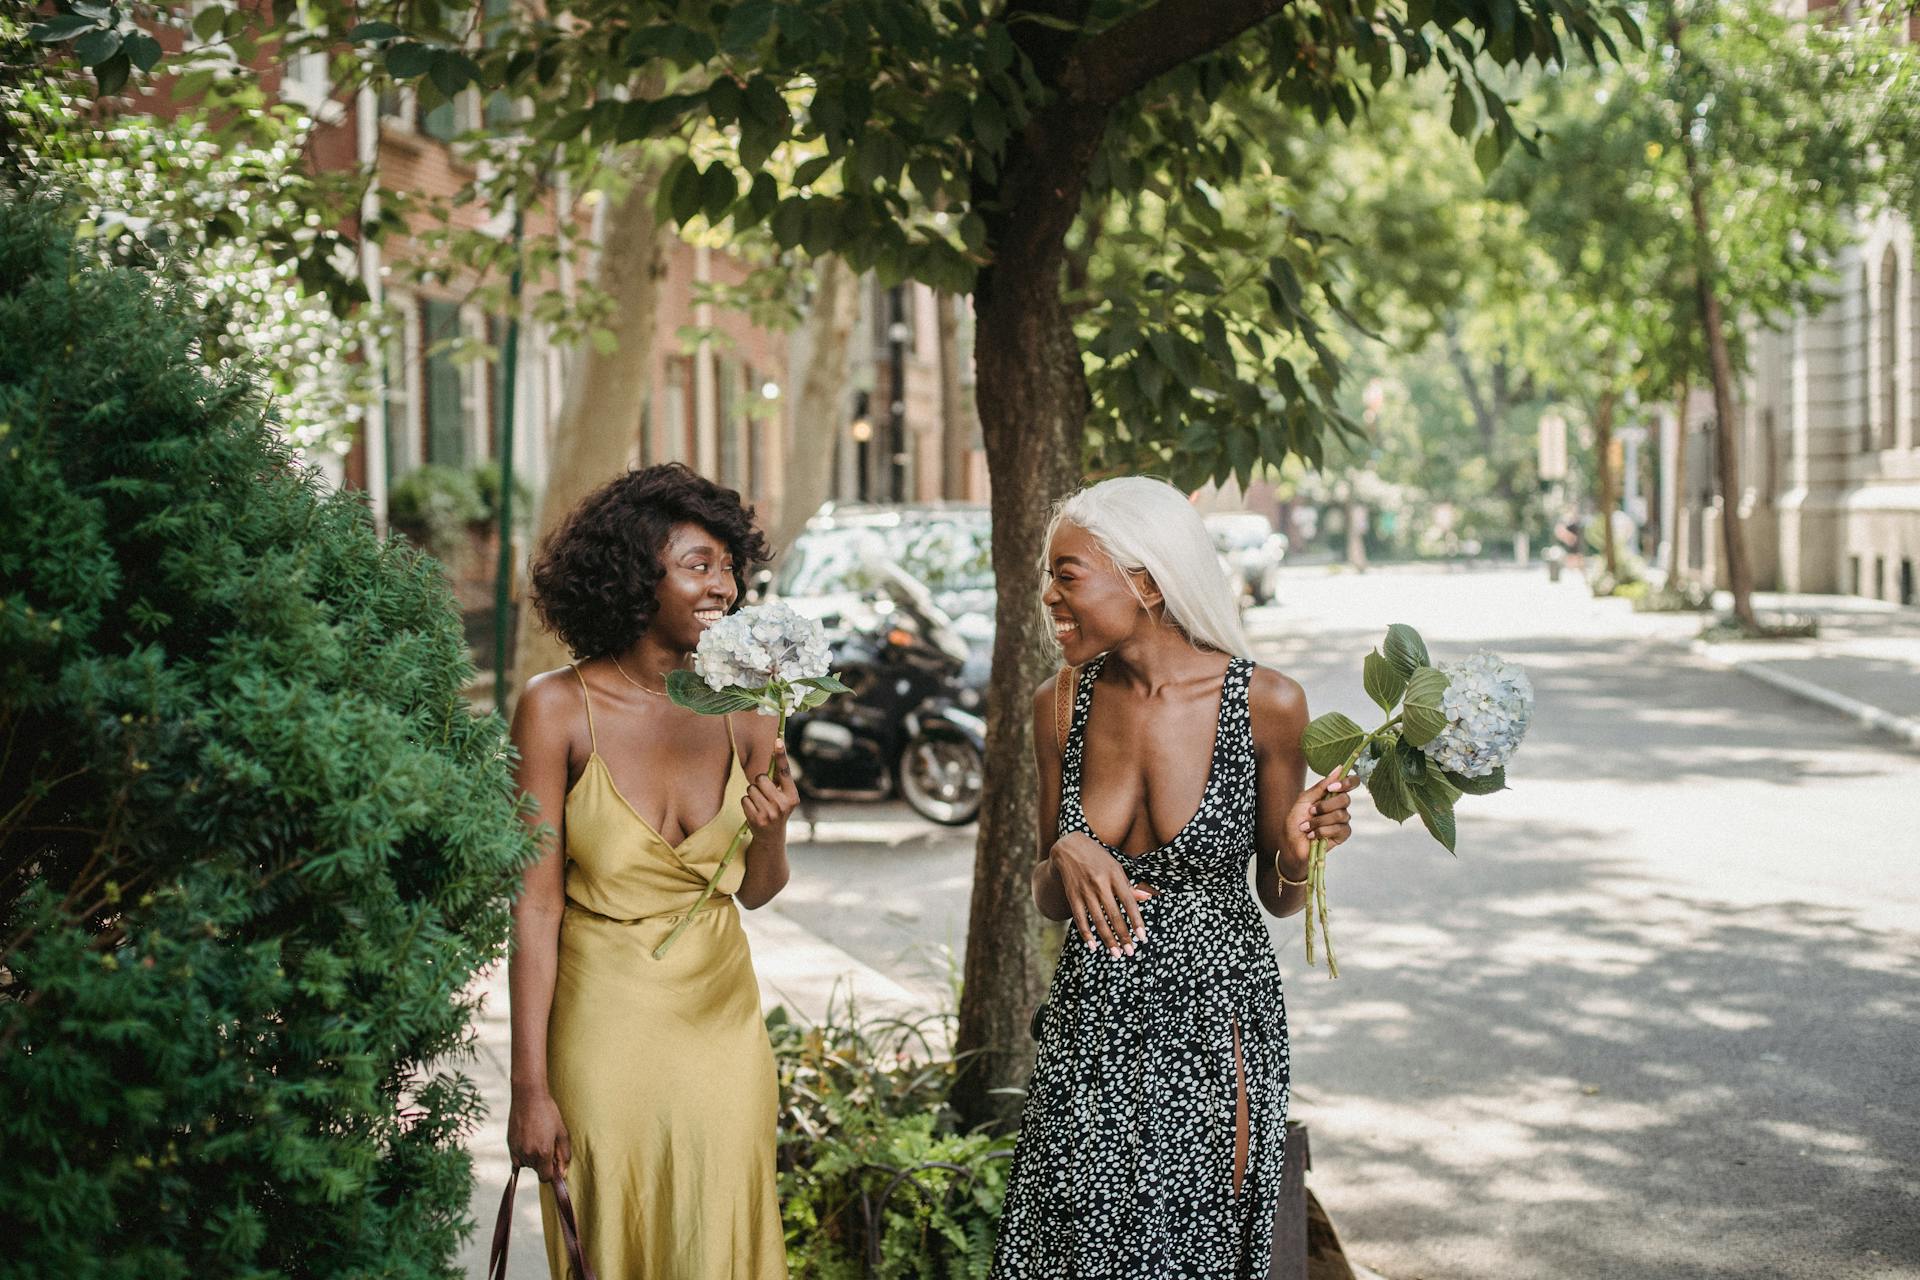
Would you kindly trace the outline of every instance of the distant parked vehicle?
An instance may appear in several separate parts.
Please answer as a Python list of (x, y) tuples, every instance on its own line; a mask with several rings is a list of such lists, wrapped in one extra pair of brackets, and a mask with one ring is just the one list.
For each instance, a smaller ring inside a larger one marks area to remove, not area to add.
[(824, 505), (780, 558), (777, 574), (763, 576), (755, 583), (758, 594), (786, 599), (814, 617), (875, 588), (872, 565), (892, 562), (923, 586), (970, 650), (966, 683), (984, 686), (993, 637), (996, 595), (990, 548), (990, 518), (984, 504), (931, 503), (923, 504), (832, 504)]
[(903, 798), (920, 815), (943, 825), (962, 825), (976, 818), (984, 790), (985, 724), (981, 716), (985, 671), (969, 674), (970, 649), (924, 586), (890, 561), (860, 566), (868, 587), (856, 593), (791, 599), (795, 608), (816, 613), (827, 633), (833, 667), (852, 692), (815, 709), (798, 712), (787, 722), (788, 753), (803, 800)]
[(1275, 530), (1267, 518), (1258, 512), (1214, 512), (1205, 516), (1205, 523), (1222, 558), (1245, 584), (1247, 594), (1255, 605), (1271, 603), (1277, 595), (1279, 569), (1290, 545), (1286, 535)]

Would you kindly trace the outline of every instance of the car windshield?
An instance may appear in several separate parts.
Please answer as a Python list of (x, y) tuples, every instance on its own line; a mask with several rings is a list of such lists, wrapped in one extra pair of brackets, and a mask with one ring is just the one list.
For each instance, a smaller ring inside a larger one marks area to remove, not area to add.
[(1210, 518), (1207, 523), (1217, 549), (1224, 552), (1249, 549), (1260, 546), (1272, 533), (1272, 528), (1263, 517), (1255, 514)]
[(935, 594), (992, 589), (993, 583), (988, 530), (985, 522), (927, 519), (880, 525), (861, 524), (808, 530), (798, 538), (785, 559), (774, 587), (777, 595), (800, 597), (866, 590), (880, 585), (880, 576), (866, 567), (870, 564), (896, 563)]

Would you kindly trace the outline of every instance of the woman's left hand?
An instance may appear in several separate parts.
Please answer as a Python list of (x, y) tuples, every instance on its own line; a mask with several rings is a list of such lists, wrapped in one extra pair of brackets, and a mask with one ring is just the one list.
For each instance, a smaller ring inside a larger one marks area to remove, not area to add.
[(773, 778), (757, 772), (751, 777), (749, 786), (742, 799), (742, 807), (748, 824), (756, 838), (766, 834), (783, 834), (788, 819), (799, 803), (798, 791), (787, 763), (784, 741), (776, 740), (773, 746)]
[(1341, 844), (1351, 836), (1351, 781), (1337, 771), (1302, 791), (1287, 818), (1286, 833), (1289, 846), (1299, 862), (1304, 863), (1309, 855), (1311, 842), (1315, 839), (1324, 840), (1329, 848)]

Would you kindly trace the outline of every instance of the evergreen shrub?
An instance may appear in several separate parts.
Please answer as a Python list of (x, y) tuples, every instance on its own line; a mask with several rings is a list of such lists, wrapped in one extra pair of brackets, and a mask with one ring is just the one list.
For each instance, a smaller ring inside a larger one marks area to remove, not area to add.
[(519, 816), (503, 724), (463, 704), (470, 667), (442, 573), (403, 541), (378, 539), (359, 500), (325, 492), (279, 440), (262, 396), (241, 370), (205, 363), (192, 300), (158, 277), (111, 263), (76, 240), (59, 210), (0, 192), (0, 1153), (0, 1278), (446, 1277), (468, 1221), (471, 1166), (462, 1146), (482, 1107), (459, 1065), (474, 1036), (472, 975), (506, 949), (509, 895), (534, 849)]

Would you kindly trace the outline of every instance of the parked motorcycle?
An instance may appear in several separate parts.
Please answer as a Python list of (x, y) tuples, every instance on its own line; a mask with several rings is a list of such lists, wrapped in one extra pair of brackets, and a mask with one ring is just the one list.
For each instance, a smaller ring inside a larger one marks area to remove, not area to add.
[(851, 691), (790, 718), (787, 728), (788, 753), (803, 800), (903, 798), (919, 815), (942, 825), (964, 825), (978, 816), (984, 784), (984, 670), (925, 586), (892, 563), (868, 565), (869, 591), (820, 616), (832, 649), (832, 667)]

